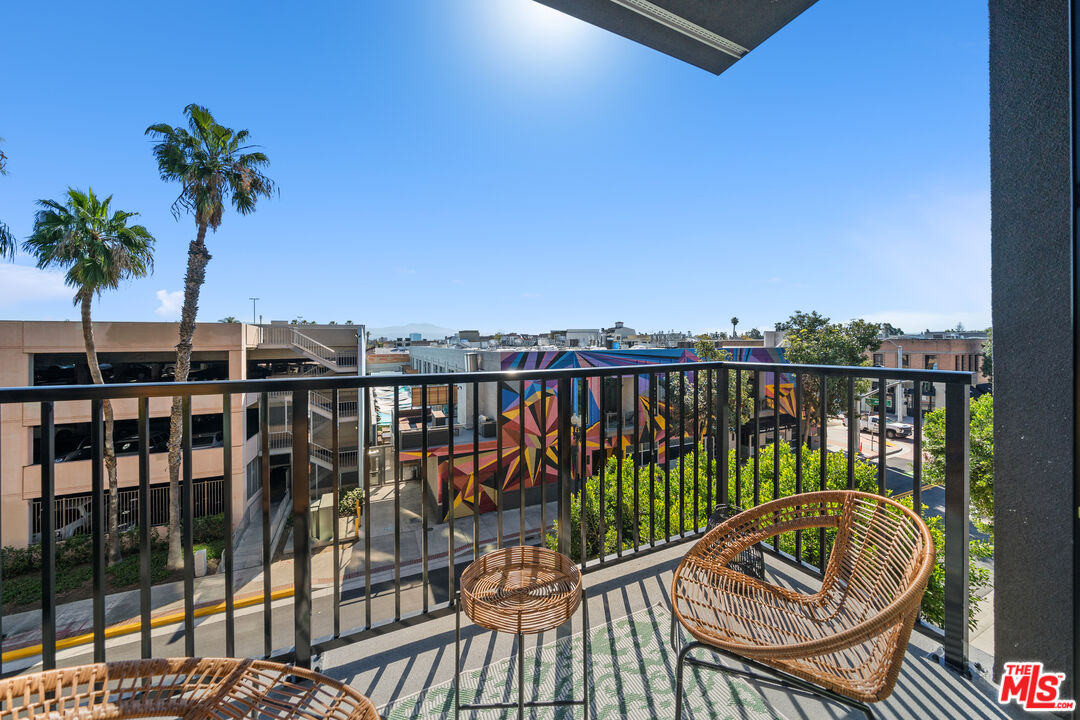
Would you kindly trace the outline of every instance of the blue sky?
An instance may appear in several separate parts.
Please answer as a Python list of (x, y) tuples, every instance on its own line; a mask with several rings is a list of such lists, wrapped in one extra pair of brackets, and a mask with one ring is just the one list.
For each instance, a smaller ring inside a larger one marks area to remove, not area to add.
[[(300, 317), (384, 326), (416, 322), (500, 332), (608, 325), (619, 319), (638, 329), (723, 330), (735, 314), (743, 327), (768, 327), (797, 309), (890, 322), (910, 331), (946, 326), (985, 327), (990, 317), (987, 9), (981, 3), (821, 1), (719, 78), (526, 0), (371, 0), (367, 2), (283, 3), (120, 3), (5, 3), (0, 15), (6, 38), (0, 46), (0, 130), (10, 174), (0, 179), (0, 216), (21, 239), (31, 231), (35, 199), (60, 197), (68, 184), (114, 195), (114, 206), (136, 212), (158, 240), (155, 275), (103, 296), (94, 313), (99, 320), (176, 319), (193, 220), (169, 214), (178, 188), (159, 181), (144, 130), (152, 122), (180, 123), (186, 103), (204, 103), (225, 125), (249, 129), (267, 153), (281, 193), (246, 218), (231, 212), (208, 242), (212, 256), (200, 305), (199, 320), (251, 316), (251, 295), (265, 320)], [(69, 289), (22, 257), (0, 266), (0, 319), (76, 319)]]

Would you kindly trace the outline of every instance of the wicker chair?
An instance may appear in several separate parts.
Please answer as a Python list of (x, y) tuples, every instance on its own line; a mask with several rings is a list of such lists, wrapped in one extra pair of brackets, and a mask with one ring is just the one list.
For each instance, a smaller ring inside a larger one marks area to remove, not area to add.
[(86, 720), (119, 720), (150, 717), (181, 717), (193, 720), (238, 720), (247, 716), (261, 720), (294, 718), (300, 720), (379, 720), (372, 702), (348, 686), (310, 671), (270, 662), (239, 659), (141, 659), (137, 660), (94, 664), (41, 672), (0, 680), (0, 720)]
[[(882, 700), (892, 693), (935, 557), (933, 542), (926, 524), (912, 511), (887, 498), (853, 491), (824, 491), (778, 499), (741, 513), (708, 532), (689, 552), (675, 572), (672, 585), (673, 613), (695, 640), (680, 650), (676, 676), (676, 718), (681, 717), (683, 668), (688, 663), (814, 693), (855, 708), (873, 719), (868, 703)], [(729, 569), (727, 564), (749, 546), (782, 533), (822, 527), (837, 530), (820, 591), (806, 594), (768, 584)], [(764, 676), (688, 655), (698, 647), (769, 673)]]

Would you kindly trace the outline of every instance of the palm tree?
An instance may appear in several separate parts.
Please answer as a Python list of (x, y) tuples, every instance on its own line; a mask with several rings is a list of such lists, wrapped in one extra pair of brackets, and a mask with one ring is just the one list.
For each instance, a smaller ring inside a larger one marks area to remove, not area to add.
[(739, 319), (733, 316), (730, 320), (732, 324), (733, 328), (732, 337), (735, 338), (737, 337), (736, 329), (737, 323), (738, 325)]
[[(13, 260), (16, 252), (17, 244), (8, 226), (2, 221), (0, 221), (0, 258), (7, 256)], [(7, 175), (7, 157), (0, 149), (0, 176)]]
[[(179, 331), (175, 380), (183, 383), (188, 377), (200, 289), (205, 279), (205, 268), (211, 257), (205, 245), (206, 232), (220, 226), (227, 201), (242, 215), (252, 213), (259, 197), (269, 197), (274, 191), (274, 182), (261, 171), (269, 162), (267, 156), (248, 143), (249, 130), (234, 131), (217, 123), (208, 109), (191, 103), (184, 109), (188, 128), (175, 127), (162, 123), (149, 126), (145, 133), (158, 141), (153, 150), (161, 178), (166, 181), (181, 183), (181, 193), (171, 207), (175, 218), (186, 212), (194, 214), (198, 234), (189, 244), (184, 296)], [(175, 569), (183, 566), (179, 530), (179, 486), (181, 423), (181, 399), (175, 396), (171, 410), (169, 444), (169, 463), (170, 483), (168, 568)]]
[[(76, 289), (73, 303), (80, 305), (85, 349), (91, 376), (95, 384), (104, 384), (97, 357), (91, 314), (92, 299), (104, 290), (117, 288), (122, 280), (143, 277), (152, 272), (154, 238), (143, 225), (127, 225), (138, 213), (110, 209), (111, 195), (101, 201), (90, 188), (86, 193), (69, 188), (65, 205), (53, 200), (39, 200), (32, 233), (23, 245), (23, 250), (36, 256), (38, 268), (58, 267), (67, 269), (65, 284)], [(109, 478), (110, 507), (108, 537), (108, 553), (111, 563), (120, 560), (119, 534), (117, 526), (118, 484), (113, 432), (114, 417), (111, 402), (106, 399), (103, 403), (104, 426), (104, 462)]]
[(240, 322), (235, 316), (227, 316), (219, 321), (220, 323), (231, 324), (236, 324)]

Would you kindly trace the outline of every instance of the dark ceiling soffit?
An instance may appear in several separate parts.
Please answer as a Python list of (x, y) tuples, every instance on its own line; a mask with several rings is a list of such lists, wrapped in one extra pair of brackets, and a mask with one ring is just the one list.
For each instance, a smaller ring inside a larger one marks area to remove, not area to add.
[(666, 12), (704, 29), (746, 51), (751, 51), (812, 5), (817, 0), (649, 0), (645, 3), (638, 0), (535, 0), (538, 2), (718, 75), (735, 63), (742, 52), (718, 49), (649, 16), (652, 7), (658, 9), (660, 15)]

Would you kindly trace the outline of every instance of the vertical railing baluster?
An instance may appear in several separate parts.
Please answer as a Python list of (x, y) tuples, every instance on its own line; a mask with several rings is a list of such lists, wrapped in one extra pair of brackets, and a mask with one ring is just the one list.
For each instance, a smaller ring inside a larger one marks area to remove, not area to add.
[(754, 431), (753, 454), (753, 503), (755, 507), (760, 504), (760, 481), (761, 417), (761, 396), (762, 392), (760, 371), (756, 370), (752, 372), (754, 377), (753, 390), (753, 413)]
[(624, 520), (623, 497), (623, 480), (622, 475), (626, 444), (624, 434), (624, 412), (623, 391), (624, 377), (620, 374), (617, 378), (618, 391), (617, 396), (617, 436), (615, 453), (616, 465), (616, 557), (622, 557), (624, 532), (623, 527)]
[[(794, 437), (795, 443), (795, 494), (800, 495), (803, 491), (803, 468), (802, 461), (803, 443), (802, 438), (803, 424), (803, 376), (799, 373), (794, 373), (793, 378), (795, 421)], [(797, 562), (802, 563), (803, 559), (802, 546), (803, 532), (800, 530), (795, 532), (795, 554)]]
[[(340, 555), (340, 486), (341, 478), (340, 455), (340, 393), (338, 388), (333, 388), (331, 395), (332, 408), (331, 412), (332, 477), (333, 557), (333, 593), (332, 604), (333, 626), (333, 638), (340, 637), (341, 572)], [(357, 462), (357, 469), (359, 473), (361, 463)]]
[(587, 489), (586, 484), (588, 411), (588, 380), (584, 376), (579, 379), (579, 407), (580, 427), (579, 468), (578, 477), (579, 481), (580, 535), (580, 564), (584, 569), (587, 559), (586, 515), (587, 499)]
[(403, 479), (401, 460), (400, 417), (400, 386), (396, 385), (392, 388), (394, 394), (392, 420), (393, 426), (394, 479), (393, 505), (394, 509), (394, 599), (395, 607), (394, 616), (395, 620), (401, 620), (401, 560), (400, 487)]
[(182, 397), (182, 441), (181, 445), (182, 463), (182, 512), (181, 512), (184, 561), (184, 619), (185, 653), (188, 657), (195, 657), (194, 616), (194, 543), (193, 539), (194, 519), (194, 501), (192, 447), (192, 403), (190, 394)]
[(225, 530), (225, 543), (222, 554), (222, 559), (225, 577), (225, 630), (226, 656), (231, 657), (235, 656), (234, 576), (234, 542), (233, 493), (234, 489), (232, 433), (232, 394), (225, 391), (222, 396), (222, 443), (223, 463), (222, 502)]
[(855, 490), (855, 470), (856, 458), (860, 442), (860, 427), (861, 419), (857, 413), (856, 403), (855, 380), (854, 376), (849, 376), (846, 383), (847, 391), (847, 414), (848, 418), (847, 429), (847, 490)]
[(736, 369), (735, 427), (735, 498), (733, 503), (742, 509), (747, 509), (742, 497), (742, 462), (743, 458), (742, 449), (742, 391), (743, 371)]
[(518, 468), (519, 500), (519, 545), (526, 545), (525, 497), (526, 467), (526, 443), (525, 438), (526, 412), (525, 381), (522, 377), (519, 381), (518, 391), (519, 401), (519, 434), (518, 453), (519, 457)]
[(607, 456), (606, 447), (606, 407), (604, 383), (606, 379), (603, 375), (597, 378), (599, 389), (598, 405), (599, 415), (599, 455), (601, 459), (598, 467), (594, 468), (597, 476), (599, 515), (599, 559), (601, 563), (605, 562), (606, 517), (605, 476), (606, 460)]
[[(103, 477), (104, 439), (103, 402), (99, 400), (91, 400), (91, 490), (92, 494), (91, 507), (92, 558), (93, 588), (93, 651), (95, 663), (105, 662), (105, 544), (106, 534), (105, 511), (105, 491)], [(111, 506), (110, 513), (119, 514), (119, 508)], [(112, 538), (112, 542), (118, 542), (119, 538)]]
[(149, 440), (150, 436), (149, 413), (149, 398), (141, 397), (138, 401), (138, 434), (139, 438), (138, 479), (139, 554), (140, 574), (140, 630), (141, 658), (152, 658), (151, 617), (151, 533), (152, 521), (150, 497), (150, 477)]
[(421, 520), (422, 524), (421, 541), (421, 566), (423, 595), (422, 596), (422, 612), (427, 615), (429, 607), (429, 572), (428, 561), (429, 553), (428, 530), (428, 517), (426, 495), (431, 486), (429, 480), (428, 465), (428, 385), (425, 380), (421, 385), (421, 469), (423, 488), (421, 495)]
[[(772, 496), (774, 500), (780, 498), (780, 436), (779, 432), (780, 420), (780, 372), (774, 369), (773, 374), (773, 468), (773, 492)], [(776, 534), (773, 538), (773, 550), (779, 551), (780, 536)]]
[(293, 415), (292, 420), (292, 492), (294, 603), (294, 661), (296, 665), (305, 668), (311, 668), (311, 621), (312, 599), (311, 574), (311, 537), (309, 529), (310, 496), (309, 395), (308, 390), (292, 390)]
[(497, 527), (496, 537), (498, 549), (504, 546), (503, 534), (503, 488), (505, 480), (503, 472), (503, 381), (496, 381), (496, 457), (494, 481), (496, 496), (496, 506), (495, 510)]
[(945, 532), (944, 648), (945, 660), (952, 667), (966, 672), (968, 656), (968, 639), (969, 597), (968, 588), (969, 566), (969, 427), (970, 423), (969, 390), (967, 384), (950, 383), (946, 386), (945, 409)]
[(557, 437), (559, 462), (558, 467), (558, 486), (557, 551), (568, 557), (571, 553), (571, 514), (570, 500), (572, 455), (571, 440), (572, 433), (571, 416), (571, 379), (561, 377), (557, 382)]
[(694, 455), (693, 466), (693, 525), (695, 534), (699, 529), (699, 511), (698, 507), (699, 501), (699, 454), (698, 450), (699, 446), (700, 410), (699, 402), (700, 386), (702, 382), (701, 373), (696, 371), (694, 375), (693, 386), (693, 415), (692, 419), (693, 429), (693, 451)]
[(55, 432), (54, 405), (51, 401), (41, 402), (41, 427), (40, 450), (41, 472), (41, 524), (42, 564), (41, 595), (42, 666), (45, 671), (56, 668), (56, 580), (55, 569), (56, 557), (55, 516), (54, 512), (55, 498)]
[(540, 384), (540, 397), (539, 420), (540, 442), (538, 453), (537, 468), (539, 473), (541, 505), (541, 524), (540, 533), (543, 546), (547, 526), (546, 509), (546, 490), (547, 444), (547, 425), (546, 408), (548, 396), (548, 382), (544, 379)]
[(650, 400), (649, 407), (650, 455), (650, 469), (648, 481), (649, 497), (649, 536), (650, 546), (655, 546), (656, 540), (656, 530), (655, 515), (656, 501), (655, 497), (656, 481), (657, 447), (656, 435), (658, 427), (657, 419), (659, 415), (658, 403), (659, 399), (658, 383), (656, 381), (656, 373), (649, 373), (648, 378), (648, 388)]
[(706, 445), (706, 523), (711, 513), (713, 498), (713, 476), (716, 451), (716, 437), (718, 416), (715, 411), (714, 394), (714, 378), (715, 370), (711, 367), (706, 371), (706, 388), (705, 401), (707, 416), (706, 428), (708, 432), (708, 436), (702, 436)]
[(448, 520), (448, 602), (453, 605), (455, 597), (456, 539), (455, 527), (456, 502), (456, 489), (454, 480), (455, 470), (455, 437), (454, 433), (455, 387), (454, 383), (447, 383), (448, 398), (447, 427), (448, 432), (446, 488), (446, 496), (449, 515)]
[(479, 409), (479, 383), (475, 380), (472, 385), (473, 396), (472, 411), (473, 437), (473, 477), (472, 481), (473, 489), (473, 556), (474, 560), (480, 556), (479, 543), (480, 483), (480, 455), (479, 444), (480, 432)]
[(640, 449), (642, 444), (641, 440), (640, 413), (641, 408), (640, 385), (640, 375), (636, 374), (633, 377), (634, 428), (633, 445), (633, 485), (634, 507), (633, 521), (634, 551), (640, 550), (640, 519), (641, 515), (640, 502), (640, 474), (642, 459)]
[(664, 381), (665, 398), (664, 405), (664, 449), (665, 453), (664, 466), (665, 480), (664, 519), (665, 541), (671, 538), (671, 447), (672, 425), (671, 406), (672, 402), (671, 379), (671, 372), (664, 372)]
[[(823, 372), (820, 377), (819, 411), (820, 467), (819, 490), (824, 492), (827, 488), (828, 468), (827, 433), (827, 401), (828, 397), (827, 384), (827, 376)], [(818, 562), (820, 571), (824, 573), (826, 565), (826, 536), (825, 527), (818, 528), (819, 552)]]
[(272, 583), (271, 572), (272, 552), (271, 517), (269, 435), (269, 394), (264, 392), (259, 395), (260, 459), (262, 546), (263, 600), (262, 604), (264, 647), (264, 657), (270, 657), (273, 651), (272, 638)]
[(886, 410), (886, 380), (882, 377), (878, 382), (878, 468), (877, 472), (878, 478), (878, 493), (884, 495), (886, 486), (886, 443), (887, 433)]
[[(372, 628), (372, 600), (371, 555), (372, 520), (371, 511), (371, 454), (365, 451), (369, 444), (371, 438), (368, 427), (364, 427), (362, 431), (366, 440), (359, 449), (363, 452), (362, 481), (364, 505), (362, 516), (362, 521), (364, 529), (364, 573), (365, 595), (365, 628)], [(358, 397), (358, 401), (363, 401), (363, 419), (373, 418), (369, 388), (363, 385), (358, 390), (362, 397)], [(426, 544), (426, 526), (423, 540)], [(426, 562), (426, 546), (424, 556)]]
[[(679, 370), (678, 377), (678, 533), (679, 539), (686, 534), (686, 370)], [(693, 481), (697, 484), (698, 478), (694, 476)]]
[[(0, 657), (2, 657), (3, 649), (3, 641), (5, 634), (3, 631), (3, 614), (0, 612)], [(0, 597), (2, 597), (3, 579), (3, 571), (2, 567), (3, 563), (0, 563)], [(3, 513), (0, 513), (0, 538), (3, 538)], [(2, 444), (2, 440), (0, 440), (0, 468), (3, 467), (2, 461), (3, 457)], [(0, 404), (0, 416), (2, 416), (4, 404)], [(0, 428), (2, 428), (2, 417), (0, 417)], [(0, 669), (2, 669), (2, 664), (0, 664)]]
[[(717, 493), (716, 498), (717, 504), (729, 504), (729, 462), (730, 450), (729, 446), (730, 430), (730, 370), (725, 366), (720, 372), (717, 391), (717, 454)], [(735, 505), (740, 501), (736, 495)]]
[(921, 486), (922, 464), (922, 381), (914, 381), (912, 393), (914, 405), (913, 417), (914, 421), (913, 435), (912, 494), (912, 508), (918, 515), (922, 516)]

